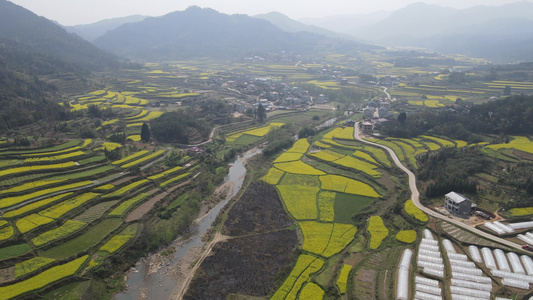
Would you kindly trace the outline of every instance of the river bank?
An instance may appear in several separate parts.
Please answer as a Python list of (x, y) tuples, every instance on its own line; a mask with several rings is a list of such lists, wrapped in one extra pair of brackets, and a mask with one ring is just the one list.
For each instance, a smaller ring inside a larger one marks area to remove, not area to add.
[(182, 290), (186, 290), (187, 284), (193, 276), (192, 265), (207, 254), (209, 249), (214, 245), (213, 241), (219, 241), (224, 239), (219, 235), (211, 242), (207, 244), (201, 239), (211, 226), (222, 209), (239, 191), (243, 184), (246, 173), (245, 165), (248, 159), (261, 152), (260, 149), (255, 148), (238, 157), (231, 166), (229, 172), (224, 181), (216, 190), (214, 195), (221, 195), (225, 192), (225, 199), (211, 209), (209, 203), (202, 208), (198, 218), (191, 227), (188, 235), (180, 237), (163, 250), (142, 259), (126, 275), (127, 291), (115, 295), (114, 299), (120, 300), (133, 299), (159, 299), (176, 298)]

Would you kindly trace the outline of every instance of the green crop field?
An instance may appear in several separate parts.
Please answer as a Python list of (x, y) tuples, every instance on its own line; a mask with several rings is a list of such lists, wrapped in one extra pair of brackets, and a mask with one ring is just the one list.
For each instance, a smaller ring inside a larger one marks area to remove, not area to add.
[(122, 220), (115, 218), (110, 218), (102, 221), (81, 235), (60, 245), (47, 250), (41, 253), (40, 256), (60, 260), (69, 258), (90, 248), (96, 245), (110, 233), (116, 229), (122, 224)]

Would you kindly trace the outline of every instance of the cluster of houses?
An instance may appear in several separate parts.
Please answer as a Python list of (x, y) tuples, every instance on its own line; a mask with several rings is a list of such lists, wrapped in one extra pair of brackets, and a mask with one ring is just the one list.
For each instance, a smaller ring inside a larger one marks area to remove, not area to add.
[[(249, 109), (256, 109), (260, 104), (268, 111), (279, 109), (304, 110), (315, 103), (309, 92), (299, 87), (294, 87), (284, 83), (274, 81), (270, 78), (256, 78), (248, 76), (230, 73), (212, 75), (209, 83), (219, 85), (223, 88), (227, 88), (238, 92), (247, 95), (247, 100), (243, 101), (237, 101), (231, 104), (235, 112), (244, 113)], [(316, 99), (318, 103), (326, 103), (328, 100), (326, 96), (321, 95)]]
[(367, 107), (363, 108), (364, 120), (360, 125), (363, 133), (368, 134), (372, 134), (374, 131), (374, 129), (377, 129), (382, 125), (389, 121), (389, 118), (394, 117), (394, 113), (389, 111), (390, 107), (390, 103), (382, 100), (373, 100), (368, 103)]

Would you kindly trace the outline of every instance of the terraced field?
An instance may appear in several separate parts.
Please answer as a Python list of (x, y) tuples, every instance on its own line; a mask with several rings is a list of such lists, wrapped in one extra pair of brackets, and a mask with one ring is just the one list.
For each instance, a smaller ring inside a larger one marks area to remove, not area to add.
[[(306, 157), (330, 163), (348, 157), (353, 160), (357, 160), (361, 170), (363, 166), (372, 166), (369, 171), (383, 166), (379, 161), (389, 160), (384, 153), (369, 151), (363, 147), (342, 144), (338, 146), (330, 145), (336, 143), (334, 139), (353, 141), (353, 128), (347, 130), (343, 136), (343, 129), (337, 128), (324, 135), (321, 142), (327, 141), (330, 147), (323, 151), (309, 150), (309, 141), (300, 139), (293, 147), (282, 154), (274, 161), (274, 166), (262, 179), (268, 183), (276, 186), (287, 211), (298, 222), (303, 238), (302, 249), (303, 253), (299, 258), (293, 270), (279, 290), (274, 294), (273, 299), (304, 299), (302, 295), (306, 295), (307, 299), (321, 298), (325, 291), (325, 287), (311, 279), (319, 272), (326, 272), (322, 268), (327, 260), (338, 259), (338, 253), (346, 251), (347, 246), (351, 244), (359, 229), (353, 224), (352, 215), (368, 207), (379, 198), (383, 196), (376, 191), (381, 190), (373, 180), (369, 180), (372, 184), (344, 176), (333, 174), (327, 174), (332, 170), (342, 173), (342, 164), (331, 164), (327, 173), (304, 162)], [(348, 275), (352, 269), (347, 267), (340, 275), (340, 270), (330, 276), (338, 275), (338, 287), (342, 294), (346, 291)], [(311, 151), (303, 156), (299, 155), (307, 151)], [(348, 151), (352, 147), (357, 151)], [(370, 178), (375, 178), (365, 173)]]
[[(148, 199), (148, 195), (141, 192), (149, 185), (153, 188), (161, 181), (171, 189), (180, 182), (178, 176), (187, 177), (191, 164), (166, 168), (144, 179), (124, 173), (123, 169), (143, 166), (163, 155), (166, 150), (136, 152), (112, 164), (100, 158), (99, 150), (90, 148), (99, 145), (91, 140), (75, 140), (56, 146), (43, 149), (31, 149), (0, 152), (0, 166), (17, 165), (10, 168), (1, 169), (0, 179), (6, 185), (0, 192), (0, 261), (9, 260), (1, 265), (2, 285), (0, 289), (0, 299), (23, 296), (79, 275), (83, 272), (97, 268), (105, 259), (129, 245), (136, 235), (137, 223), (129, 225), (122, 219), (128, 212)], [(112, 99), (117, 96), (107, 94)], [(53, 160), (61, 163), (52, 164)]]

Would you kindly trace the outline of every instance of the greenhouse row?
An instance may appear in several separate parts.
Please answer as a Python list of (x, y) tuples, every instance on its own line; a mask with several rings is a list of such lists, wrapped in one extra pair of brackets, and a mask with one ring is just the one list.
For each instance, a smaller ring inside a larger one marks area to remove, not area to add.
[(471, 244), (468, 248), (471, 256), (475, 262), (482, 263), (483, 261), (479, 250), (476, 246), (472, 245)]
[(424, 239), (430, 240), (434, 240), (434, 238), (430, 230), (426, 229), (425, 228), (423, 232), (424, 236)]
[(417, 259), (417, 264), (419, 268), (423, 268), (423, 272), (427, 274), (442, 278), (444, 277), (444, 269), (443, 260), (441, 256), (440, 251), (438, 244), (438, 241), (434, 240), (432, 234), (427, 229), (427, 233), (425, 230), (423, 235), (429, 237), (429, 239), (423, 238), (420, 243), (419, 248)]
[[(452, 299), (491, 299), (492, 283), (491, 278), (483, 276), (483, 272), (471, 261), (470, 261), (466, 255), (457, 253), (451, 241), (445, 239), (443, 242), (443, 246), (445, 247), (450, 264), (452, 276), (450, 289), (452, 294)], [(477, 248), (469, 250), (472, 252), (476, 252)], [(477, 251), (477, 254), (480, 259), (479, 251)]]
[(499, 270), (507, 272), (511, 272), (511, 270), (505, 255), (503, 251), (500, 249), (497, 249), (493, 250), (494, 257), (495, 256), (498, 267), (498, 271)]
[(411, 263), (411, 260), (413, 253), (410, 249), (405, 249), (402, 255), (401, 262), (399, 268), (398, 274), (397, 291), (397, 298), (395, 299), (402, 300), (406, 300), (410, 298), (408, 298), (409, 288), (409, 271)]
[(468, 288), (480, 290), (490, 292), (492, 291), (492, 284), (488, 283), (481, 283), (464, 280), (453, 278), (451, 280), (451, 285), (455, 286)]
[(514, 229), (516, 230), (519, 229), (524, 229), (533, 227), (533, 221), (527, 221), (529, 222), (512, 223), (507, 226), (509, 226)]
[(533, 238), (528, 235), (519, 234), (518, 233), (517, 238), (525, 242), (530, 245), (533, 245)]
[(485, 223), (484, 226), (500, 235), (507, 233), (508, 232), (504, 229), (492, 223), (488, 222), (489, 223)]
[(490, 292), (475, 289), (460, 287), (452, 285), (450, 288), (452, 294), (462, 295), (467, 296), (474, 297), (478, 299), (488, 299), (490, 300), (491, 294)]
[(442, 297), (418, 291), (416, 291), (415, 295), (415, 299), (426, 300), (442, 300)]

